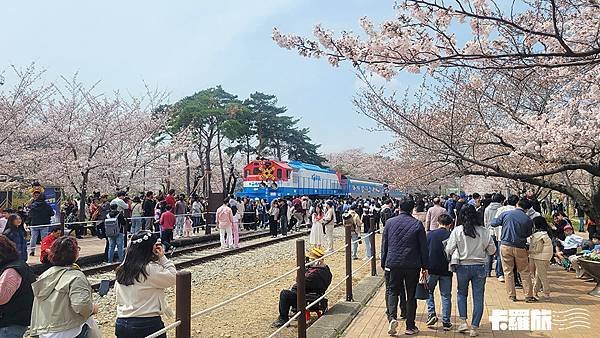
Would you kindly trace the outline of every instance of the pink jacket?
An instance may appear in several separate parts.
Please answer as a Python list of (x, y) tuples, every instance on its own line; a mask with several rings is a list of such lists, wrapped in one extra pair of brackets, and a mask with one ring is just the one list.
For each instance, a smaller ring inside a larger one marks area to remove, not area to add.
[(232, 228), (234, 222), (233, 218), (233, 214), (231, 208), (225, 205), (223, 205), (217, 209), (216, 214), (216, 220), (217, 226), (221, 229)]

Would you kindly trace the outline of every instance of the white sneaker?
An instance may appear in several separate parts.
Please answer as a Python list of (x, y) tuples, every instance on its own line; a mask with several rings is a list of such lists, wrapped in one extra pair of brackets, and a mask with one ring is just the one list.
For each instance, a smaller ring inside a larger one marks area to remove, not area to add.
[(503, 283), (504, 281), (505, 283), (505, 279), (504, 276), (500, 276), (499, 278), (498, 276), (498, 281)]
[(397, 334), (398, 321), (394, 319), (392, 319), (389, 323), (388, 330), (388, 334), (392, 336)]
[(470, 333), (469, 331), (469, 336), (472, 337), (477, 337), (479, 335), (477, 329), (475, 328), (471, 328)]
[(469, 326), (466, 321), (466, 320), (461, 319), (460, 321), (460, 325), (458, 326), (457, 331), (461, 333), (465, 333), (465, 332), (469, 331)]

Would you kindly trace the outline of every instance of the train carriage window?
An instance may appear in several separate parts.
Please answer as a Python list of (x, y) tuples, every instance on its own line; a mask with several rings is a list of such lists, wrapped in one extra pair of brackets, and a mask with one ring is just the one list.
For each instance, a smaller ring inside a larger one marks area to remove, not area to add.
[(258, 167), (254, 167), (253, 171), (253, 175), (258, 175), (259, 173), (259, 169)]
[(276, 174), (278, 179), (282, 179), (282, 169), (277, 169), (277, 170)]

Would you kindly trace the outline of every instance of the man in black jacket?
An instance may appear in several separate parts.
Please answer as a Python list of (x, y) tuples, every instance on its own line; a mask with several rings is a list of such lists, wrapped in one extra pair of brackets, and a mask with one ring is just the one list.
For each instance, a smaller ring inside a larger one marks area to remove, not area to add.
[(54, 211), (50, 205), (46, 201), (45, 194), (42, 193), (38, 195), (37, 199), (32, 202), (29, 214), (29, 224), (31, 231), (31, 237), (29, 249), (30, 253), (30, 256), (34, 256), (38, 238), (43, 239), (48, 233), (50, 228), (52, 227), (51, 222), (51, 217), (54, 216)]
[[(308, 267), (305, 273), (305, 292), (308, 294), (313, 293), (319, 296), (319, 297), (324, 294), (331, 283), (332, 279), (332, 275), (330, 269), (322, 260), (315, 261)], [(279, 309), (279, 317), (272, 325), (272, 327), (280, 327), (286, 323), (289, 319), (289, 310), (297, 304), (297, 286), (294, 284), (290, 290), (285, 289), (280, 292)], [(315, 248), (310, 251), (309, 256), (312, 260), (316, 260), (324, 256), (325, 252), (321, 249)]]
[(144, 226), (141, 228), (144, 230), (153, 230), (153, 226), (156, 201), (154, 200), (154, 196), (152, 191), (148, 191), (145, 196), (145, 198), (142, 205), (144, 221)]
[(404, 197), (400, 203), (400, 214), (388, 220), (382, 234), (382, 256), (381, 261), (382, 267), (385, 271), (386, 293), (386, 313), (389, 323), (388, 334), (396, 336), (398, 323), (397, 319), (398, 297), (406, 296), (406, 335), (414, 335), (420, 330), (415, 326), (416, 304), (415, 292), (419, 279), (419, 271), (425, 279), (427, 275), (429, 257), (426, 234), (422, 222), (411, 216), (416, 202), (409, 197)]

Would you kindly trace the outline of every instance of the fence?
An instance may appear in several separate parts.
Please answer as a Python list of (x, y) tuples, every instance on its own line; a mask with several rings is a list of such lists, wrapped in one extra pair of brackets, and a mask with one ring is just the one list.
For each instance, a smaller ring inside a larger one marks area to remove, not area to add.
[[(332, 292), (345, 284), (345, 299), (353, 302), (352, 283), (352, 276), (369, 264), (371, 265), (371, 276), (377, 275), (376, 263), (375, 234), (379, 232), (375, 227), (371, 218), (370, 232), (361, 238), (352, 241), (351, 227), (345, 226), (344, 245), (322, 257), (306, 263), (305, 250), (305, 241), (301, 239), (296, 240), (296, 267), (253, 288), (196, 313), (191, 314), (191, 272), (182, 270), (177, 273), (176, 292), (176, 321), (163, 329), (145, 337), (150, 338), (157, 337), (175, 328), (177, 338), (191, 338), (191, 323), (192, 319), (200, 317), (253, 293), (290, 275), (296, 273), (297, 296), (296, 303), (296, 313), (283, 325), (271, 334), (269, 338), (275, 337), (293, 321), (298, 320), (297, 337), (306, 338), (307, 320), (305, 313), (316, 305)], [(305, 277), (306, 269), (316, 262), (338, 253), (344, 250), (345, 255), (345, 276), (328, 288), (325, 293), (311, 303), (307, 305), (305, 289)], [(369, 240), (371, 245), (371, 258), (354, 270), (352, 270), (352, 246), (362, 240)]]

